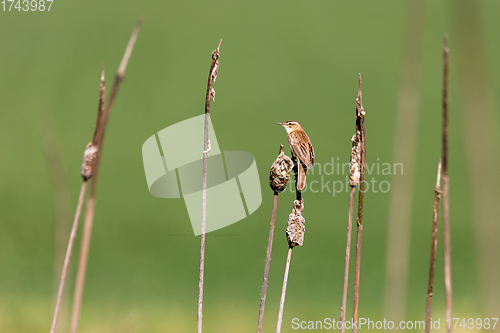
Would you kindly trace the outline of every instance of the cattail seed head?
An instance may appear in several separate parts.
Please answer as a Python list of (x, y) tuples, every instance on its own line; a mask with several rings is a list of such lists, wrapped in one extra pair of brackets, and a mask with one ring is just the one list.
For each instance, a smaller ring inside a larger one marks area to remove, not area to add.
[(302, 200), (294, 200), (294, 207), (291, 212), (289, 216), (286, 231), (287, 240), (290, 247), (301, 246), (303, 245), (304, 236), (305, 232), (305, 220), (302, 214), (304, 207), (303, 205), (305, 200), (301, 199)]
[(292, 160), (288, 156), (284, 154), (283, 145), (280, 145), (280, 152), (274, 163), (272, 164), (270, 174), (270, 186), (273, 191), (278, 193), (283, 191), (285, 189), (286, 185), (290, 178), (290, 173), (294, 165)]
[(361, 136), (359, 132), (355, 132), (357, 133), (352, 137), (352, 146), (350, 163), (349, 168), (350, 173), (349, 176), (349, 183), (351, 186), (355, 186), (359, 183), (360, 179), (361, 171)]
[(92, 143), (89, 143), (86, 148), (84, 152), (82, 164), (81, 169), (81, 176), (82, 176), (85, 181), (93, 176), (93, 172), (94, 162), (97, 156), (98, 150), (97, 146), (92, 145)]

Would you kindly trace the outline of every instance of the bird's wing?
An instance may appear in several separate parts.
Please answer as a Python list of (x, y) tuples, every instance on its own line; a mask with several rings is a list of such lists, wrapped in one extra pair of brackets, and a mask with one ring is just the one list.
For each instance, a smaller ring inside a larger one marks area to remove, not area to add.
[(309, 167), (311, 161), (310, 156), (311, 158), (310, 151), (310, 142), (307, 136), (304, 131), (292, 131), (289, 135), (289, 144), (293, 154), (304, 164)]

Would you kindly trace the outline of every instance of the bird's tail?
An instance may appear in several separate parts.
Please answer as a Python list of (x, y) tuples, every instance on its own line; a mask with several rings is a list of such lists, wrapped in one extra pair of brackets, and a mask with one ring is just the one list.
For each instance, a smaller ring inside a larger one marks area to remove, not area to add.
[(299, 160), (298, 162), (298, 171), (297, 184), (297, 188), (300, 192), (301, 191), (304, 189), (306, 182), (306, 169)]

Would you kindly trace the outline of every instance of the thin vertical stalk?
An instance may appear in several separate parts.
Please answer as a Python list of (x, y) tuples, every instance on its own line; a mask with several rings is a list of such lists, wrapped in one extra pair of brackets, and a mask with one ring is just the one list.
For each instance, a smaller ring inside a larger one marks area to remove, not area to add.
[(55, 333), (57, 326), (62, 300), (65, 285), (66, 281), (66, 278), (75, 238), (76, 238), (76, 233), (78, 228), (78, 224), (81, 213), (82, 208), (87, 185), (87, 180), (83, 180), (81, 187), (78, 202), (74, 218), (69, 240), (64, 261), (61, 274), (57, 297), (55, 309), (51, 328), (50, 332)]
[(287, 284), (290, 266), (292, 250), (293, 248), (291, 245), (288, 250), (283, 283), (282, 290), (279, 307), (278, 318), (277, 324), (276, 333), (280, 333), (281, 331), (282, 322), (283, 318), (283, 311), (284, 307)]
[(433, 291), (434, 280), (435, 262), (437, 245), (438, 223), (439, 204), (441, 192), (440, 186), (441, 172), (441, 159), (439, 159), (436, 185), (434, 190), (435, 194), (433, 210), (432, 240), (431, 247), (430, 263), (427, 296), (426, 312), (425, 333), (430, 333), (431, 310)]
[[(357, 130), (360, 134), (361, 146), (360, 163), (361, 161), (358, 204), (357, 228), (355, 261), (354, 284), (353, 313), (353, 323), (357, 324), (358, 320), (359, 288), (360, 274), (361, 249), (361, 245), (363, 226), (362, 222), (363, 218), (364, 197), (365, 187), (365, 165), (366, 151), (365, 130), (364, 117), (365, 113), (362, 102), (362, 87), (361, 74), (359, 74), (359, 82), (357, 102), (357, 117), (356, 122)], [(353, 324), (353, 333), (357, 333), (357, 326)]]
[(353, 216), (353, 212), (354, 198), (356, 186), (351, 186), (349, 205), (348, 220), (346, 242), (345, 267), (344, 268), (344, 278), (342, 298), (342, 303), (340, 317), (340, 321), (342, 324), (340, 331), (342, 333), (344, 333), (345, 329), (345, 321), (347, 298), (348, 286), (349, 266), (351, 247), (352, 222)]
[[(442, 150), (443, 160), (443, 215), (444, 223), (443, 227), (444, 235), (444, 253), (446, 302), (446, 316), (449, 323), (452, 321), (452, 293), (451, 270), (451, 242), (450, 227), (449, 204), (449, 186), (448, 163), (448, 93), (449, 71), (449, 57), (448, 38), (445, 34), (444, 39), (443, 66), (444, 64), (443, 91), (443, 125)], [(448, 332), (452, 333), (452, 325), (448, 325)]]
[(88, 214), (89, 209), (94, 210), (95, 200), (90, 194), (87, 200), (86, 211), (84, 222), (82, 242), (79, 259), (77, 275), (75, 285), (70, 332), (72, 333), (76, 333), (78, 329), (84, 287), (85, 281), (85, 274), (87, 266), (89, 249), (93, 220), (93, 215)]
[(197, 332), (202, 333), (203, 298), (204, 276), (205, 252), (206, 226), (207, 194), (207, 181), (208, 175), (207, 171), (208, 167), (208, 154), (210, 150), (209, 133), (209, 117), (211, 100), (214, 100), (215, 96), (215, 92), (212, 86), (216, 79), (219, 65), (218, 60), (220, 56), (220, 47), (222, 40), (220, 40), (218, 48), (212, 52), (212, 61), (208, 79), (205, 103), (204, 141), (203, 162), (203, 173), (202, 206), (201, 230), (200, 245), (200, 257), (199, 280), (198, 306), (197, 327)]
[(77, 207), (77, 211), (71, 232), (65, 259), (63, 266), (56, 304), (51, 333), (54, 333), (56, 329), (60, 310), (69, 262), (71, 257), (74, 240), (78, 226), (79, 219), (83, 205), (83, 201), (85, 194), (88, 180), (94, 176), (95, 167), (98, 150), (98, 139), (103, 120), (103, 113), (105, 94), (105, 89), (104, 66), (101, 73), (101, 81), (99, 91), (98, 113), (94, 132), (93, 141), (88, 145), (86, 151), (85, 149), (82, 165), (81, 174), (83, 181)]
[[(128, 43), (117, 73), (114, 82), (108, 102), (104, 108), (104, 97), (100, 101), (101, 105), (105, 110), (99, 115), (100, 123), (96, 128), (93, 145), (97, 148), (97, 154), (93, 166), (93, 180), (90, 186), (90, 193), (87, 202), (79, 262), (75, 287), (70, 332), (76, 333), (78, 329), (86, 272), (93, 222), (95, 213), (96, 193), (98, 181), (100, 159), (102, 155), (103, 145), (107, 124), (117, 94), (121, 83), (123, 80), (128, 63), (136, 41), (142, 22), (141, 17), (136, 24)], [(101, 80), (104, 81), (104, 69)]]
[(202, 333), (203, 298), (204, 276), (205, 253), (206, 231), (206, 218), (207, 196), (207, 171), (208, 165), (207, 161), (208, 147), (208, 122), (209, 116), (207, 112), (205, 115), (205, 123), (204, 148), (205, 150), (203, 160), (203, 181), (202, 204), (202, 217), (201, 226), (200, 249), (200, 257), (198, 299), (197, 333)]
[[(91, 187), (91, 193), (87, 201), (86, 212), (84, 223), (82, 244), (80, 254), (73, 303), (71, 324), (70, 328), (71, 332), (76, 332), (78, 324), (82, 297), (88, 251), (88, 245), (84, 246), (90, 242), (90, 235), (93, 215), (89, 214), (88, 212), (90, 205), (94, 205), (95, 185), (96, 178), (94, 178)], [(96, 156), (91, 167), (91, 177), (97, 177), (97, 160), (99, 153), (100, 141), (102, 133), (104, 117), (105, 87), (105, 75), (104, 66), (103, 64), (101, 75), (100, 95), (99, 99), (98, 114), (96, 125), (93, 138), (92, 144), (96, 149)]]
[(277, 208), (278, 192), (275, 191), (273, 197), (272, 217), (271, 218), (269, 234), (266, 256), (265, 268), (262, 287), (261, 298), (259, 313), (257, 333), (261, 333), (262, 331), (264, 312), (267, 290), (268, 280), (270, 265), (272, 248), (273, 238)]
[[(286, 234), (289, 247), (285, 268), (282, 291), (280, 300), (276, 333), (280, 333), (282, 324), (284, 305), (286, 293), (292, 251), (295, 246), (302, 246), (305, 232), (305, 220), (302, 215), (304, 208), (304, 199), (294, 200), (292, 211), (289, 216), (287, 225)], [(296, 183), (295, 181), (297, 195), (299, 195), (300, 191), (297, 186), (298, 172), (296, 174)], [(293, 169), (297, 171), (299, 169)]]
[[(279, 333), (281, 329), (286, 291), (291, 259), (292, 249), (296, 246), (302, 246), (303, 244), (305, 232), (305, 220), (302, 215), (304, 208), (304, 200), (301, 196), (301, 190), (299, 190), (298, 181), (298, 163), (302, 162), (298, 159), (291, 158), (287, 163), (292, 167), (287, 169), (289, 173), (293, 169), (295, 173), (295, 178), (296, 200), (294, 200), (292, 212), (289, 214), (286, 232), (286, 235), (289, 247), (286, 263), (285, 272), (279, 308), (276, 332)], [(311, 143), (309, 142), (310, 149), (311, 159), (314, 156)], [(284, 153), (281, 145), (280, 150), (280, 156)], [(286, 177), (287, 181), (288, 177)]]

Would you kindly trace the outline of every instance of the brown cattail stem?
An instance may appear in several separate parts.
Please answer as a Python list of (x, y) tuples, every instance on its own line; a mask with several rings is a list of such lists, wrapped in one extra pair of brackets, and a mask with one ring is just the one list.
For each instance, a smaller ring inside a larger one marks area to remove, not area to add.
[(440, 185), (441, 173), (441, 159), (439, 159), (438, 167), (437, 178), (435, 189), (435, 194), (433, 210), (432, 240), (431, 247), (429, 277), (427, 294), (426, 315), (425, 329), (425, 333), (429, 333), (430, 331), (431, 310), (433, 291), (434, 278), (435, 262), (437, 245), (438, 223), (439, 204), (441, 193)]
[(358, 322), (359, 287), (360, 275), (361, 245), (363, 226), (362, 222), (363, 218), (364, 195), (365, 187), (365, 163), (366, 153), (365, 130), (364, 118), (365, 114), (362, 102), (362, 97), (361, 74), (359, 74), (359, 80), (358, 95), (356, 101), (356, 112), (357, 116), (356, 123), (356, 128), (360, 135), (360, 141), (361, 145), (360, 154), (360, 172), (359, 191), (358, 206), (357, 227), (356, 246), (355, 261), (354, 284), (353, 314), (353, 333), (357, 333), (357, 327), (354, 323)]
[(51, 328), (50, 332), (55, 333), (56, 331), (59, 316), (62, 300), (65, 285), (66, 281), (66, 278), (75, 238), (76, 238), (76, 233), (78, 228), (78, 224), (81, 213), (82, 208), (87, 185), (87, 180), (84, 180), (81, 186), (78, 202), (70, 235), (65, 257), (62, 269), (54, 314)]
[(269, 272), (270, 266), (272, 247), (276, 216), (278, 196), (278, 192), (274, 192), (273, 199), (272, 215), (270, 225), (269, 235), (266, 256), (264, 275), (262, 287), (260, 307), (259, 312), (258, 325), (257, 332), (260, 333), (262, 332), (262, 328), (263, 322), (264, 312), (267, 290)]
[(276, 332), (279, 333), (281, 330), (285, 297), (289, 271), (292, 249), (296, 246), (302, 246), (303, 244), (305, 232), (305, 220), (302, 214), (304, 207), (304, 201), (301, 196), (301, 192), (299, 189), (298, 178), (299, 180), (299, 166), (300, 160), (295, 158), (292, 153), (293, 159), (286, 158), (281, 164), (281, 168), (276, 168), (275, 165), (279, 161), (280, 157), (284, 157), (283, 146), (280, 146), (280, 155), (274, 164), (271, 170), (271, 187), (272, 185), (280, 182), (273, 181), (273, 173), (279, 176), (281, 172), (272, 172), (276, 169), (281, 170), (286, 169), (285, 176), (280, 178), (288, 180), (291, 169), (295, 170), (295, 177), (296, 199), (293, 203), (293, 207), (292, 211), (289, 215), (286, 232), (287, 241), (289, 245), (282, 291), (280, 302)]
[[(78, 329), (86, 273), (92, 228), (95, 211), (96, 193), (98, 181), (98, 173), (107, 123), (117, 94), (121, 83), (123, 80), (127, 66), (137, 38), (142, 22), (142, 18), (140, 18), (137, 23), (133, 31), (128, 43), (114, 82), (109, 99), (104, 109), (104, 96), (102, 95), (99, 101), (100, 111), (98, 114), (98, 120), (94, 134), (93, 145), (96, 149), (96, 156), (92, 168), (92, 174), (93, 180), (90, 186), (90, 193), (87, 202), (83, 232), (79, 262), (75, 287), (71, 322), (70, 333), (76, 333)], [(104, 68), (101, 77), (102, 87), (104, 86)]]
[(344, 273), (344, 280), (340, 321), (342, 325), (340, 329), (341, 333), (345, 333), (345, 318), (347, 298), (348, 284), (349, 268), (351, 245), (352, 223), (355, 190), (361, 179), (363, 166), (363, 148), (364, 138), (361, 123), (361, 118), (364, 117), (364, 110), (361, 103), (361, 77), (359, 74), (359, 81), (358, 94), (356, 102), (356, 124), (355, 133), (351, 140), (352, 144), (351, 155), (349, 167), (349, 182), (351, 189), (349, 204), (348, 223), (346, 241), (346, 249)]
[(267, 248), (266, 259), (260, 305), (257, 332), (260, 333), (262, 330), (264, 311), (266, 298), (268, 279), (270, 264), (273, 239), (277, 207), (278, 194), (284, 190), (290, 178), (290, 173), (294, 166), (294, 162), (289, 157), (284, 154), (283, 145), (280, 145), (279, 154), (274, 163), (272, 164), (269, 178), (270, 182), (270, 186), (274, 193), (273, 200), (272, 216), (271, 221)]
[(276, 333), (280, 333), (281, 331), (282, 322), (283, 318), (283, 312), (285, 299), (287, 284), (290, 266), (292, 250), (293, 248), (291, 245), (288, 250), (283, 283), (282, 290), (279, 307), (278, 318)]
[(285, 273), (283, 283), (282, 291), (279, 308), (278, 317), (277, 327), (276, 332), (279, 333), (281, 330), (282, 321), (283, 317), (283, 311), (285, 299), (291, 256), (292, 249), (296, 246), (302, 246), (303, 244), (305, 232), (305, 220), (302, 214), (304, 207), (304, 200), (303, 199), (299, 200), (295, 200), (293, 204), (293, 208), (291, 213), (289, 215), (286, 233), (289, 248), (286, 262)]
[[(446, 318), (450, 324), (452, 320), (452, 289), (451, 266), (451, 242), (450, 227), (449, 204), (449, 186), (448, 163), (448, 93), (449, 71), (449, 57), (448, 38), (445, 34), (444, 39), (443, 66), (444, 64), (443, 83), (443, 134), (442, 140), (443, 177), (443, 216), (444, 222), (443, 226), (444, 236), (444, 264), (446, 299)], [(452, 325), (448, 325), (448, 332), (452, 333)]]
[(200, 249), (199, 287), (198, 300), (197, 333), (202, 333), (203, 296), (204, 276), (205, 252), (206, 230), (207, 191), (207, 180), (208, 158), (208, 154), (210, 150), (209, 135), (208, 129), (209, 125), (209, 117), (211, 100), (215, 100), (215, 91), (212, 86), (217, 77), (219, 64), (218, 60), (220, 56), (220, 47), (222, 40), (220, 40), (218, 48), (212, 52), (212, 61), (208, 79), (205, 103), (204, 143), (203, 160), (203, 177), (202, 200), (202, 213), (201, 226)]
[(99, 140), (100, 137), (103, 119), (103, 111), (105, 95), (105, 87), (104, 66), (101, 73), (101, 80), (99, 92), (98, 114), (92, 142), (88, 144), (84, 154), (81, 170), (81, 174), (83, 181), (73, 225), (71, 232), (65, 259), (61, 275), (61, 279), (56, 304), (56, 308), (51, 329), (51, 333), (54, 333), (57, 327), (57, 323), (62, 299), (69, 261), (71, 257), (74, 240), (78, 226), (78, 222), (80, 216), (87, 185), (89, 179), (93, 177), (98, 154)]
[(356, 186), (352, 184), (351, 188), (349, 204), (348, 220), (346, 242), (345, 266), (344, 269), (344, 280), (342, 298), (342, 303), (340, 317), (340, 321), (342, 324), (340, 331), (342, 333), (344, 333), (345, 329), (345, 320), (347, 299), (348, 283), (349, 270), (349, 266), (351, 247), (352, 222), (353, 216), (353, 210), (354, 198)]
[(93, 220), (93, 215), (95, 204), (95, 199), (90, 194), (87, 200), (86, 213), (84, 223), (82, 241), (82, 245), (80, 250), (80, 254), (74, 294), (72, 313), (70, 331), (72, 333), (76, 333), (78, 329), (84, 287), (85, 281), (85, 275), (87, 266)]

